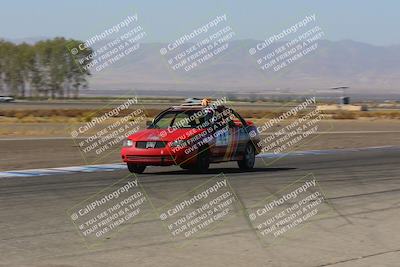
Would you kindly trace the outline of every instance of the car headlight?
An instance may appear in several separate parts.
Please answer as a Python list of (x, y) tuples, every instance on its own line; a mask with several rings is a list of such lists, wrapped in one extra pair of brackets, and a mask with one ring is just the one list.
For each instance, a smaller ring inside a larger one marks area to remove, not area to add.
[(132, 140), (128, 139), (127, 139), (123, 141), (123, 147), (132, 147), (134, 143)]
[(185, 140), (177, 140), (173, 141), (170, 145), (170, 147), (181, 147), (185, 146)]

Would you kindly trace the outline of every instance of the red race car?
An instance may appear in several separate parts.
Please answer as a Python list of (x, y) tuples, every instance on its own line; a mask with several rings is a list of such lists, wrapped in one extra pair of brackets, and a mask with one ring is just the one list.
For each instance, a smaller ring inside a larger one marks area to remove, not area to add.
[(260, 140), (257, 129), (251, 121), (246, 121), (235, 111), (219, 103), (221, 102), (211, 103), (211, 99), (204, 99), (197, 102), (174, 106), (163, 111), (148, 125), (147, 129), (136, 133), (128, 137), (124, 142), (121, 152), (122, 160), (127, 163), (129, 171), (135, 173), (142, 173), (148, 165), (163, 166), (178, 165), (184, 169), (188, 169), (197, 172), (204, 172), (209, 168), (209, 164), (230, 161), (237, 161), (240, 169), (248, 170), (253, 168), (256, 154), (261, 153), (258, 144)]

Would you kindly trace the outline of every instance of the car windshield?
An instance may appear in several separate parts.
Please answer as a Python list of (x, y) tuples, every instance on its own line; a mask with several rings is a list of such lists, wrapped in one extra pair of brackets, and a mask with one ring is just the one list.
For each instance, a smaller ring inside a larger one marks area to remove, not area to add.
[(195, 110), (175, 111), (173, 110), (165, 112), (159, 115), (154, 121), (148, 128), (166, 128), (170, 127), (179, 128), (200, 128), (204, 127), (205, 123), (210, 120), (213, 116), (214, 112), (212, 109), (205, 109), (201, 110)]

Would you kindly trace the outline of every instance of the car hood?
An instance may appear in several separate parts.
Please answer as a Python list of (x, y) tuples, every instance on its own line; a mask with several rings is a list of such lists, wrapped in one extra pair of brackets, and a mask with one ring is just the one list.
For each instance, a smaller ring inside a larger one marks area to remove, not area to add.
[(179, 129), (175, 130), (159, 129), (147, 129), (142, 131), (141, 131), (129, 136), (128, 139), (130, 139), (134, 141), (168, 141), (166, 142), (174, 141), (180, 139), (187, 139), (190, 137), (205, 131), (205, 129)]

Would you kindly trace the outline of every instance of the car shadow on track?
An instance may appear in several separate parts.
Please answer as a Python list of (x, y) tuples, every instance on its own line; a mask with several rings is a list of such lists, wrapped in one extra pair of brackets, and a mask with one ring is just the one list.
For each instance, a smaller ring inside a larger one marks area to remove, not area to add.
[(244, 173), (242, 174), (248, 173), (269, 172), (288, 171), (298, 169), (296, 168), (283, 167), (279, 168), (255, 168), (251, 170), (246, 171), (238, 169), (239, 168), (211, 168), (204, 172), (200, 173), (193, 172), (188, 170), (185, 170), (167, 171), (150, 173), (153, 175), (174, 175), (172, 174), (181, 175), (189, 175), (210, 174), (218, 174), (223, 173), (227, 174), (232, 173)]

